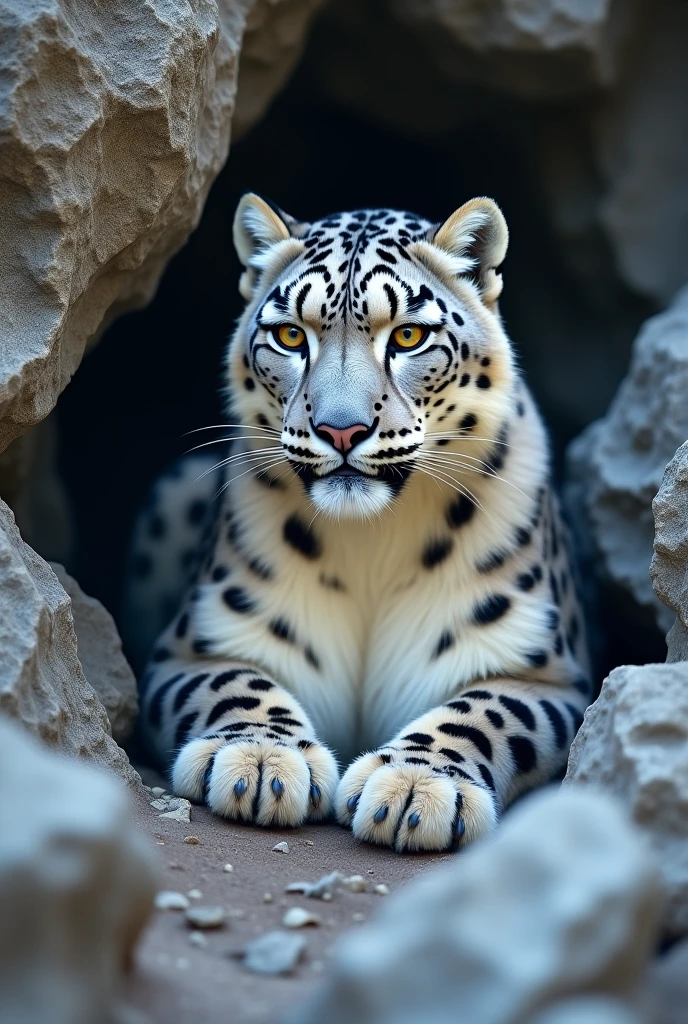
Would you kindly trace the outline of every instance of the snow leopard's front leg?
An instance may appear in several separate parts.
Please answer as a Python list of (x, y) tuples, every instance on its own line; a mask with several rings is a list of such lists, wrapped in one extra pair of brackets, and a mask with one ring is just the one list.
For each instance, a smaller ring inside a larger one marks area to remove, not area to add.
[(260, 670), (246, 663), (210, 658), (167, 657), (161, 664), (154, 653), (152, 663), (142, 682), (142, 727), (161, 761), (171, 765), (171, 782), (176, 795), (207, 804), (217, 815), (267, 826), (298, 826), (307, 819), (319, 820), (331, 813), (339, 773), (332, 753), (318, 740), (308, 716), (290, 692)]
[(422, 715), (379, 750), (360, 756), (346, 771), (337, 790), (336, 811), (340, 823), (351, 826), (357, 838), (403, 851), (438, 851), (458, 848), (486, 835), (494, 829), (501, 809), (524, 791), (552, 778), (565, 765), (570, 745), (588, 701), (575, 687), (502, 679), (482, 682), (460, 693), (456, 698)]

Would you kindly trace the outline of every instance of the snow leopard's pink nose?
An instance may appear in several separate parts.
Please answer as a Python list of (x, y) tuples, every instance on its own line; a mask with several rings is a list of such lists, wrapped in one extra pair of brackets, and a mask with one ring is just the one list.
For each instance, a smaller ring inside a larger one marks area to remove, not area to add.
[(357, 444), (366, 439), (370, 433), (370, 429), (367, 425), (361, 424), (355, 424), (345, 428), (341, 429), (325, 424), (320, 424), (315, 428), (318, 436), (332, 444), (334, 448), (343, 454), (345, 454)]

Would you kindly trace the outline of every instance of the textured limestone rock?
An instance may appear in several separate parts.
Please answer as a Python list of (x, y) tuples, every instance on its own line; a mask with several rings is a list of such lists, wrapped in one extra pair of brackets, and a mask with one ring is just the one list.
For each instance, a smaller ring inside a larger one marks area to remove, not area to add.
[(133, 731), (138, 711), (137, 687), (134, 675), (123, 654), (121, 642), (113, 619), (99, 601), (84, 594), (78, 584), (59, 564), (51, 563), (52, 568), (71, 600), (72, 613), (78, 646), (78, 657), (87, 680), (96, 692), (107, 713), (114, 739), (119, 743), (124, 742)]
[(481, 4), (471, 0), (392, 0), (391, 7), (395, 14), (416, 32), (422, 32), (431, 43), (436, 59), (451, 77), (466, 78), (529, 97), (573, 95), (588, 91), (593, 86), (609, 85), (615, 77), (619, 51), (635, 22), (637, 0), (621, 4), (605, 0), (528, 0), (499, 0), (495, 3)]
[(15, 1024), (109, 1024), (118, 980), (153, 906), (156, 872), (153, 850), (136, 830), (126, 792), (118, 782), (102, 773), (42, 749), (20, 728), (0, 716), (0, 919), (0, 1021)]
[(398, 895), (389, 896), (376, 920), (344, 938), (335, 954), (331, 975), (317, 998), (292, 1020), (305, 1024), (342, 1024), (356, 1019), (360, 1024), (403, 1024), (423, 1020), (443, 1024), (458, 1020), (503, 1024), (530, 1021), (561, 1003), (589, 996), (605, 997), (627, 1011), (625, 1017), (596, 1018), (631, 1022), (640, 973), (656, 938), (657, 897), (654, 867), (645, 844), (609, 796), (571, 790), (563, 794), (551, 790), (528, 798), (507, 816), (497, 836), (423, 876)]
[(688, 935), (688, 662), (616, 668), (605, 681), (598, 699), (587, 711), (584, 722), (572, 745), (565, 785), (573, 783), (602, 787), (620, 798), (637, 824), (647, 835), (657, 855), (666, 895), (665, 931), (671, 936)]
[(50, 566), (22, 541), (9, 508), (0, 500), (0, 712), (20, 721), (46, 743), (74, 756), (97, 762), (117, 773), (130, 785), (137, 787), (142, 783), (124, 753), (113, 740), (107, 715), (95, 692), (86, 680), (78, 656), (70, 600)]
[(660, 487), (666, 465), (688, 434), (688, 290), (684, 287), (669, 310), (646, 321), (635, 342), (629, 372), (618, 391), (605, 418), (589, 426), (569, 447), (567, 502), (573, 511), (573, 520), (585, 538), (589, 563), (600, 579), (611, 582), (630, 595), (665, 632), (673, 625), (673, 615), (655, 596), (648, 576), (654, 537), (652, 502)]
[(665, 470), (661, 487), (653, 503), (655, 526), (654, 553), (650, 568), (650, 574), (654, 591), (659, 600), (676, 614), (676, 619), (667, 636), (668, 662), (688, 661), (688, 442), (680, 447)]
[(688, 940), (676, 945), (665, 955), (651, 966), (647, 986), (650, 1005), (655, 1008), (653, 1024), (685, 1024), (688, 1004)]
[(148, 301), (169, 258), (180, 248), (198, 221), (208, 190), (227, 156), (236, 94), (240, 48), (248, 13), (257, 8), (245, 75), (254, 99), (244, 101), (244, 124), (263, 109), (273, 88), (278, 88), (298, 53), (299, 41), (316, 0), (152, 0), (140, 4), (94, 3), (89, 0), (5, 0), (0, 6), (0, 72), (3, 84), (0, 101), (0, 265), (4, 293), (0, 311), (0, 449), (48, 414), (79, 363), (87, 342), (119, 312)]

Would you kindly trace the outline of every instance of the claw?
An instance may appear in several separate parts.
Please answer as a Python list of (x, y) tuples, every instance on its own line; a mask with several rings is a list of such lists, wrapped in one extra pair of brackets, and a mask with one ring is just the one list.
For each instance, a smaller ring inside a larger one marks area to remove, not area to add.
[(384, 821), (387, 816), (388, 812), (388, 806), (384, 805), (375, 812), (373, 819), (376, 824)]
[(271, 783), (271, 787), (275, 797), (279, 799), (281, 797), (284, 790), (284, 785), (278, 778), (274, 778)]
[(408, 822), (408, 827), (411, 829), (415, 829), (418, 825), (420, 821), (420, 813), (416, 811), (409, 815)]
[(243, 778), (235, 783), (234, 788), (235, 795), (240, 798), (246, 791), (248, 787), (247, 783)]
[(319, 807), (321, 799), (321, 791), (319, 786), (313, 783), (310, 788), (310, 798), (311, 802), (315, 808)]
[(360, 799), (361, 794), (359, 793), (350, 797), (347, 801), (347, 808), (352, 812), (356, 809)]
[(465, 823), (462, 818), (459, 818), (456, 824), (455, 829), (455, 834), (457, 839), (460, 839), (464, 835), (465, 829)]

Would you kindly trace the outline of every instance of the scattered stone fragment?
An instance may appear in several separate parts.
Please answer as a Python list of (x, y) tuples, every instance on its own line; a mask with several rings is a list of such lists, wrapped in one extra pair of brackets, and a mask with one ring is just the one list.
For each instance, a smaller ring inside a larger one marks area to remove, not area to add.
[(379, 883), (381, 884), (377, 884), (373, 887), (373, 891), (377, 894), (382, 896), (389, 894), (390, 891), (388, 886), (383, 883)]
[(157, 893), (155, 897), (155, 907), (160, 910), (173, 910), (178, 911), (187, 910), (190, 904), (188, 898), (179, 892), (166, 890), (162, 890)]
[(189, 941), (191, 945), (201, 948), (207, 946), (208, 940), (205, 934), (200, 931), (194, 930), (189, 933)]
[(308, 846), (313, 847), (314, 845), (313, 841), (308, 840), (304, 840), (304, 845)]
[(267, 892), (263, 894), (263, 902), (267, 904), (273, 902), (273, 897), (271, 893)]
[(226, 873), (232, 873), (234, 870), (233, 865), (230, 863), (226, 863), (223, 867), (223, 871)]
[(164, 788), (157, 786), (152, 787), (150, 791), (154, 797), (158, 798), (163, 796), (166, 794), (166, 790)]
[(225, 924), (226, 914), (223, 908), (219, 906), (200, 905), (198, 906), (192, 906), (187, 909), (185, 915), (187, 923), (196, 929), (212, 929), (221, 927)]
[(174, 797), (168, 799), (165, 811), (158, 816), (160, 817), (175, 820), (181, 823), (190, 823), (191, 805), (187, 799)]
[(289, 974), (294, 970), (307, 945), (305, 938), (301, 935), (291, 932), (274, 931), (265, 934), (248, 945), (244, 952), (243, 964), (246, 969), (257, 973), (272, 974)]
[(335, 871), (327, 875), (323, 876), (315, 883), (303, 882), (295, 882), (288, 885), (284, 890), (288, 893), (296, 892), (301, 893), (311, 898), (323, 899), (327, 900), (332, 898), (333, 891), (346, 880), (340, 871)]
[(364, 892), (367, 884), (365, 879), (360, 875), (351, 875), (353, 876), (343, 878), (341, 883), (342, 887), (352, 892)]
[(283, 917), (282, 924), (286, 927), (295, 929), (311, 925), (320, 925), (320, 920), (319, 916), (312, 913), (299, 906), (289, 908)]
[(201, 891), (197, 887), (189, 890), (187, 894), (190, 899), (196, 900), (201, 899), (203, 895)]
[(331, 891), (327, 891), (322, 894), (322, 900), (325, 901), (331, 901), (333, 897), (333, 895)]
[(192, 835), (184, 837), (183, 842), (190, 845), (200, 845), (200, 841), (198, 837)]
[(169, 801), (166, 799), (158, 798), (151, 801), (150, 805), (154, 810), (159, 811), (167, 811), (169, 808)]
[(276, 844), (272, 849), (272, 851), (284, 854), (289, 854), (289, 847), (287, 841), (281, 841)]

